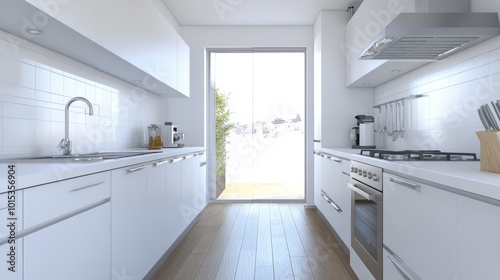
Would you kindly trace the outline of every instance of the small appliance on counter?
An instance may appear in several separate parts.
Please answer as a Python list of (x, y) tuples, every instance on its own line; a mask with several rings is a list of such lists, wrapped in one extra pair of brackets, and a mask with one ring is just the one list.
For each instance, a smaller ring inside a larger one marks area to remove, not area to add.
[(181, 143), (184, 138), (184, 133), (178, 130), (178, 127), (173, 125), (172, 122), (165, 122), (165, 123), (161, 128), (161, 135), (164, 142), (163, 145), (164, 148), (175, 148), (184, 147), (184, 143)]
[(373, 149), (377, 147), (374, 144), (374, 117), (371, 115), (358, 115), (354, 117), (357, 119), (357, 123), (358, 127), (352, 127), (350, 137), (352, 141), (355, 141), (355, 144), (351, 146), (354, 149)]

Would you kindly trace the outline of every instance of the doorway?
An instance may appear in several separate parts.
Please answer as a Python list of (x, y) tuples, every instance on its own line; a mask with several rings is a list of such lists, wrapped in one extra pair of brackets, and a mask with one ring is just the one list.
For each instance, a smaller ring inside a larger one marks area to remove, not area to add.
[(242, 200), (304, 200), (305, 188), (305, 128), (304, 124), (305, 106), (305, 50), (299, 51), (239, 51), (215, 50), (209, 51), (210, 77), (210, 85), (214, 103), (216, 150), (216, 189), (212, 198), (223, 201)]

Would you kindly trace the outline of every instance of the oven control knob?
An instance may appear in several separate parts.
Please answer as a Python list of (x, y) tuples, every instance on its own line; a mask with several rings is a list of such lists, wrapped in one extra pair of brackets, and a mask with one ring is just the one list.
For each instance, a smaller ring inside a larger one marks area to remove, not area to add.
[(351, 173), (353, 173), (355, 169), (354, 167), (351, 167)]
[(374, 181), (379, 181), (379, 177), (375, 174), (373, 174), (372, 179)]
[(359, 174), (361, 177), (362, 173), (362, 170), (358, 170), (357, 174), (358, 172), (358, 176)]
[(363, 177), (367, 177), (367, 172), (365, 171), (363, 171)]
[(368, 179), (372, 179), (372, 173), (370, 172), (368, 172)]

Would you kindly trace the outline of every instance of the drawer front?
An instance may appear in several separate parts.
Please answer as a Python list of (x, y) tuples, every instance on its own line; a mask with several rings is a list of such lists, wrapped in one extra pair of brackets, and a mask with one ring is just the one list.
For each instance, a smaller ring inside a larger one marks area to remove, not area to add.
[(48, 184), (24, 190), (24, 228), (26, 229), (49, 220), (90, 205), (110, 197), (110, 172), (103, 172), (95, 174)]
[(22, 216), (23, 218), (22, 211), (23, 209), (22, 204), (23, 198), (22, 200), (23, 191), (21, 190), (14, 193), (15, 194), (9, 193), (0, 194), (0, 219), (1, 223), (0, 230), (0, 240), (10, 235), (11, 230), (8, 226), (10, 222), (14, 222), (15, 226), (15, 232), (18, 232), (22, 230)]

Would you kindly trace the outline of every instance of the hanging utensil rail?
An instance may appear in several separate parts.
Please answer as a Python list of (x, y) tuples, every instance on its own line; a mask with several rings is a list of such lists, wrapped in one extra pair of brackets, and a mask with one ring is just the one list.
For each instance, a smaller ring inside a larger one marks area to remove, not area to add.
[(382, 108), (380, 107), (384, 106), (388, 104), (391, 104), (402, 101), (424, 97), (427, 95), (419, 94), (417, 95), (412, 95), (408, 97), (402, 98), (387, 102), (375, 105), (373, 108)]

